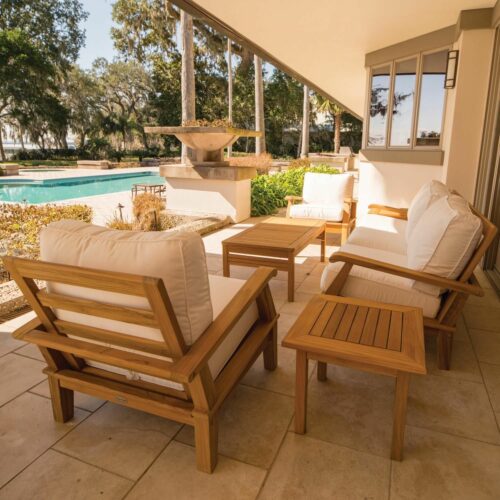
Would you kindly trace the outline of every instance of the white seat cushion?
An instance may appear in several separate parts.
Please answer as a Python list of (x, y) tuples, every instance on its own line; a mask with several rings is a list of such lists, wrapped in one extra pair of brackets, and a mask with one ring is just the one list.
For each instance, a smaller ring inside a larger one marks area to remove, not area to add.
[(442, 183), (436, 180), (433, 180), (423, 185), (412, 200), (408, 209), (408, 223), (406, 227), (406, 240), (410, 238), (411, 234), (420, 218), (430, 205), (431, 205), (436, 201), (443, 197), (447, 196), (449, 192), (448, 188)]
[(333, 206), (343, 206), (344, 200), (352, 197), (354, 181), (352, 175), (348, 173), (342, 174), (328, 174), (324, 173), (306, 172), (304, 179), (303, 192), (302, 197), (305, 204)]
[[(439, 310), (440, 304), (439, 290), (434, 287), (434, 294), (430, 294), (417, 290), (413, 286), (413, 280), (354, 265), (341, 292), (342, 296), (358, 298), (392, 304), (404, 305), (422, 308), (424, 316), (434, 318)], [(400, 266), (407, 267), (406, 257), (400, 254), (351, 244), (347, 243), (341, 247), (340, 251), (350, 253)], [(321, 290), (325, 292), (342, 267), (344, 263), (338, 262), (329, 264), (324, 270), (321, 279)]]
[(367, 214), (357, 222), (356, 227), (349, 236), (348, 241), (349, 244), (388, 251), (406, 256), (406, 239), (405, 234), (407, 221), (374, 214)]
[[(211, 357), (208, 363), (210, 371), (215, 380), (233, 354), (252, 326), (258, 318), (258, 310), (255, 301), (238, 321)], [(245, 280), (210, 275), (209, 280), (210, 290), (215, 320), (223, 310), (245, 283)], [(124, 375), (129, 379), (140, 380), (157, 384), (179, 390), (183, 390), (182, 385), (159, 378), (136, 372), (132, 372), (102, 363), (86, 360), (88, 365)]]
[[(201, 238), (197, 233), (191, 232), (164, 233), (156, 232), (119, 231), (75, 221), (66, 220), (50, 224), (40, 232), (41, 259), (49, 262), (161, 278), (166, 288), (186, 343), (190, 345), (197, 339), (213, 320), (213, 314), (204, 246)], [(150, 308), (147, 299), (118, 293), (106, 292), (55, 283), (48, 283), (48, 289), (53, 292), (125, 306), (140, 308)], [(157, 329), (65, 311), (58, 312), (61, 319), (112, 330), (125, 334), (136, 335), (155, 340), (163, 340), (161, 333)]]
[(290, 207), (289, 215), (293, 218), (300, 218), (319, 219), (338, 222), (342, 221), (343, 213), (343, 204), (337, 206), (333, 205), (321, 205), (307, 204), (297, 204)]
[[(408, 267), (421, 271), (452, 279), (458, 278), (466, 266), (478, 244), (482, 233), (482, 221), (472, 213), (466, 200), (457, 194), (451, 194), (434, 202), (421, 216), (408, 241)], [(421, 290), (427, 290), (429, 286), (415, 281), (415, 287)]]

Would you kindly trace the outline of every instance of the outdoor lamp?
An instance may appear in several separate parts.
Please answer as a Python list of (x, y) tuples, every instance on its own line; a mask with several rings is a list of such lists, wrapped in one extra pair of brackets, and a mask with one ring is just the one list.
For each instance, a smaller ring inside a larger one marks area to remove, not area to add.
[(451, 89), (455, 87), (456, 79), (458, 64), (458, 60), (459, 50), (450, 50), (448, 53), (446, 71), (446, 76), (444, 86), (447, 89)]

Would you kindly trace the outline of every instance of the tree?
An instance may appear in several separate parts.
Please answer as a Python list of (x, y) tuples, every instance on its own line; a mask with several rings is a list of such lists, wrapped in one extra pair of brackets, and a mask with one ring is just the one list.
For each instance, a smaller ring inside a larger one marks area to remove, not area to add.
[(82, 3), (78, 0), (31, 0), (27, 2), (15, 0), (0, 0), (0, 30), (11, 30), (19, 28), (38, 49), (48, 61), (60, 70), (68, 69), (71, 63), (76, 61), (80, 49), (84, 43), (85, 33), (80, 24), (89, 16), (83, 9)]
[(310, 115), (310, 110), (309, 89), (307, 85), (304, 85), (303, 92), (303, 112), (302, 125), (301, 154), (301, 158), (306, 158), (309, 153), (309, 137)]
[(83, 148), (86, 140), (89, 135), (97, 131), (99, 124), (99, 104), (102, 99), (102, 86), (100, 86), (92, 73), (83, 70), (77, 67), (73, 67), (67, 74), (63, 86), (63, 100), (66, 107), (69, 111), (69, 121), (71, 129), (78, 137), (78, 147)]
[(255, 130), (262, 132), (261, 137), (256, 137), (256, 145), (255, 152), (257, 156), (266, 152), (265, 124), (264, 115), (264, 90), (263, 85), (262, 62), (261, 58), (254, 54), (255, 78)]
[(266, 143), (267, 149), (271, 154), (281, 156), (297, 156), (300, 136), (300, 132), (303, 116), (303, 86), (293, 78), (278, 69), (274, 69), (266, 82), (265, 95)]
[(344, 110), (337, 104), (317, 94), (316, 97), (316, 106), (318, 111), (324, 113), (330, 114), (333, 120), (334, 128), (334, 137), (333, 141), (334, 145), (334, 152), (339, 154), (341, 139), (342, 117)]
[(122, 149), (125, 149), (128, 139), (134, 131), (138, 132), (145, 148), (148, 146), (147, 136), (144, 132), (144, 126), (149, 114), (149, 108), (150, 96), (153, 91), (151, 79), (149, 75), (142, 65), (134, 61), (125, 62), (121, 61), (110, 63), (101, 57), (94, 62), (92, 73), (98, 87), (98, 102), (103, 130), (108, 134), (118, 133), (121, 137)]
[[(228, 37), (227, 42), (227, 56), (228, 78), (228, 121), (232, 124), (233, 119), (233, 115), (232, 111), (233, 107), (233, 82), (232, 59), (232, 42)], [(227, 156), (230, 157), (232, 156), (232, 145), (229, 145), (227, 149)]]
[[(194, 64), (193, 31), (193, 20), (191, 16), (184, 11), (181, 11), (181, 28), (182, 50), (182, 72), (181, 79), (182, 121), (183, 124), (195, 120), (195, 87)], [(186, 163), (188, 153), (188, 149), (183, 143), (181, 159), (182, 163)]]
[(53, 111), (57, 100), (54, 96), (57, 88), (55, 82), (57, 71), (55, 67), (43, 52), (34, 45), (28, 35), (19, 29), (0, 31), (0, 92), (0, 154), (2, 161), (6, 160), (1, 136), (1, 132), (7, 120), (26, 125), (34, 122), (35, 118), (46, 116), (48, 111)]

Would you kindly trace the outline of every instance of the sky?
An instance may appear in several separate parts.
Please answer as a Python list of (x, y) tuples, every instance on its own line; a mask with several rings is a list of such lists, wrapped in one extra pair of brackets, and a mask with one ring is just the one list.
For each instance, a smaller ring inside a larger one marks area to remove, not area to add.
[(90, 14), (84, 25), (86, 32), (86, 38), (85, 47), (82, 48), (77, 62), (82, 68), (89, 69), (96, 58), (101, 57), (111, 60), (116, 56), (110, 31), (113, 24), (111, 15), (112, 7), (112, 0), (81, 0), (85, 10)]

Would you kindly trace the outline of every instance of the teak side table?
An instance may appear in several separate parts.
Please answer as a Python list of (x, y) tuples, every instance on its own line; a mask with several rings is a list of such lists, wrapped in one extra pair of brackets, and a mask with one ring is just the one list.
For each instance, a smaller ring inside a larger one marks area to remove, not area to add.
[(288, 273), (288, 298), (289, 302), (294, 302), (295, 268), (295, 257), (308, 245), (317, 238), (321, 243), (321, 262), (325, 261), (325, 254), (326, 242), (325, 238), (326, 224), (325, 220), (307, 219), (292, 219), (281, 217), (271, 217), (223, 241), (223, 276), (230, 277), (230, 264), (249, 267), (268, 266)]
[(295, 433), (303, 434), (306, 430), (308, 359), (318, 360), (317, 370), (318, 380), (326, 380), (326, 365), (330, 363), (396, 377), (395, 397), (393, 412), (393, 428), (391, 458), (402, 461), (408, 392), (410, 374), (426, 374), (422, 310), (417, 308), (372, 302), (366, 300), (324, 295), (316, 295), (307, 305), (281, 344), (296, 351)]

